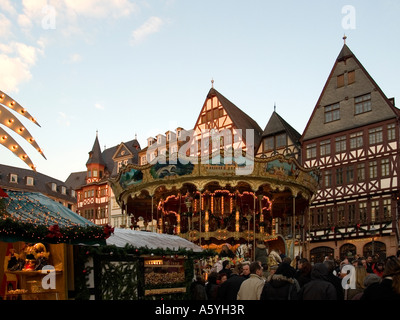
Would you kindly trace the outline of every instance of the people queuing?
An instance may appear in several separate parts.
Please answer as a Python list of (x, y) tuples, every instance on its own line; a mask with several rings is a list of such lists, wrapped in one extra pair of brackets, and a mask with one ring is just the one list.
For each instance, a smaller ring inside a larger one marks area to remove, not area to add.
[[(199, 276), (192, 284), (191, 289), (193, 300), (400, 300), (400, 251), (384, 260), (378, 257), (355, 257), (351, 259), (347, 257), (341, 260), (326, 257), (322, 263), (311, 264), (306, 258), (297, 257), (293, 260), (274, 251), (272, 256), (264, 255), (264, 247), (259, 243), (255, 262), (237, 263), (233, 269), (228, 259), (222, 263), (222, 270), (210, 272), (206, 285)], [(273, 257), (274, 262), (271, 266), (266, 260), (270, 262)]]

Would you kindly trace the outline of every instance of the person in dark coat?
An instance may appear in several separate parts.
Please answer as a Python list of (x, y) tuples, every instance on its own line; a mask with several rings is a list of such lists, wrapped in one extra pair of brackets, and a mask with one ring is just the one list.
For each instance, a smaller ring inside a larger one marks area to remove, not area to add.
[(391, 256), (387, 258), (384, 271), (381, 282), (370, 286), (365, 289), (363, 294), (360, 300), (382, 300), (386, 301), (391, 300), (400, 300), (400, 260), (395, 256)]
[(337, 300), (344, 300), (344, 290), (342, 284), (342, 278), (340, 278), (333, 273), (335, 269), (335, 264), (333, 260), (325, 260), (323, 263), (327, 266), (328, 270), (327, 280), (333, 284), (336, 290), (337, 298)]
[(192, 300), (207, 300), (207, 296), (205, 288), (205, 284), (201, 276), (197, 276), (195, 281), (193, 281), (190, 288)]
[(305, 258), (301, 258), (298, 262), (298, 268), (296, 271), (295, 277), (299, 283), (300, 287), (302, 287), (311, 280), (311, 276), (312, 266), (309, 261)]
[(317, 263), (312, 267), (311, 277), (311, 281), (304, 285), (300, 292), (300, 300), (337, 300), (337, 295), (335, 286), (327, 280), (328, 273), (328, 269), (325, 264), (321, 263)]
[(237, 294), (243, 281), (247, 279), (240, 275), (242, 271), (241, 270), (241, 266), (240, 264), (236, 266), (235, 266), (234, 270), (233, 270), (231, 275), (225, 282), (221, 284), (218, 290), (217, 297), (218, 300), (236, 300), (237, 298)]
[(218, 275), (218, 273), (216, 272), (211, 272), (209, 276), (208, 275), (208, 280), (205, 286), (207, 297), (208, 300), (217, 300), (217, 295), (218, 287), (219, 287), (217, 283)]
[(297, 281), (294, 277), (294, 270), (289, 264), (285, 263), (281, 263), (278, 267), (275, 273), (267, 280), (265, 284), (261, 295), (260, 300), (298, 300), (298, 292), (300, 291), (300, 287)]
[(267, 249), (263, 242), (263, 241), (259, 240), (257, 244), (255, 250), (255, 261), (259, 261), (261, 264), (262, 265), (266, 265), (268, 262), (268, 254)]

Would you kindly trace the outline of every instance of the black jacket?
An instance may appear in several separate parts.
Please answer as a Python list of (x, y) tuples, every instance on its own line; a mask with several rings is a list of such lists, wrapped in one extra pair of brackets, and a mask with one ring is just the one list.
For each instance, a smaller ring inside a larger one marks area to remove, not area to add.
[(295, 279), (286, 277), (280, 274), (273, 274), (269, 281), (265, 283), (260, 299), (261, 300), (298, 300), (298, 289), (299, 287)]
[(328, 270), (326, 266), (322, 263), (318, 263), (313, 266), (311, 274), (311, 281), (304, 285), (300, 292), (300, 298), (303, 300), (337, 300), (337, 296), (336, 289), (334, 285), (328, 281)]
[(247, 279), (237, 274), (232, 274), (225, 282), (221, 284), (218, 290), (217, 299), (220, 300), (237, 300), (237, 294), (243, 281)]
[(400, 300), (400, 295), (395, 292), (394, 291), (392, 287), (392, 280), (387, 278), (384, 278), (381, 283), (372, 284), (365, 289), (363, 295), (362, 294), (361, 300), (386, 300), (384, 301), (393, 300)]

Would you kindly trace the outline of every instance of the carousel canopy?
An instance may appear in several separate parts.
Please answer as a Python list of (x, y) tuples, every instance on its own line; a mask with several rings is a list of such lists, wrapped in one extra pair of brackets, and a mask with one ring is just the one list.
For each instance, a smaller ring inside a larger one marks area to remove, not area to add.
[(9, 242), (20, 241), (38, 241), (58, 243), (85, 244), (105, 244), (105, 234), (103, 228), (96, 225), (59, 203), (47, 197), (40, 193), (12, 191), (6, 191), (8, 198), (0, 199), (0, 240)]
[(113, 233), (106, 241), (107, 245), (114, 245), (118, 247), (124, 247), (127, 245), (131, 245), (138, 248), (159, 249), (169, 249), (173, 251), (179, 251), (179, 249), (193, 250), (193, 252), (201, 252), (204, 250), (202, 248), (189, 241), (178, 236), (141, 231), (137, 231), (128, 229), (121, 229), (115, 228)]

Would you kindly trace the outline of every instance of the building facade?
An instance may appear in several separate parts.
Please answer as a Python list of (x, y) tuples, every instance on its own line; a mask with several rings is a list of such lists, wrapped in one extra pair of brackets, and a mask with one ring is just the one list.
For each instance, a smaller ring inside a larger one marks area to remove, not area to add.
[(126, 142), (122, 142), (118, 145), (101, 151), (99, 140), (97, 134), (86, 164), (86, 171), (72, 173), (66, 181), (67, 185), (76, 192), (77, 204), (76, 202), (77, 213), (98, 225), (110, 225), (114, 227), (125, 227), (131, 225), (127, 218), (123, 213), (123, 209), (117, 203), (108, 182), (108, 178), (116, 176), (123, 167), (131, 163), (138, 163), (138, 153), (140, 150), (140, 146), (136, 139)]
[(395, 108), (394, 100), (387, 97), (348, 46), (345, 43), (336, 60), (301, 138), (303, 163), (305, 167), (319, 167), (321, 171), (321, 180), (320, 187), (311, 205), (307, 228), (308, 232), (309, 252), (312, 261), (321, 261), (325, 255), (342, 259), (347, 256), (359, 255), (364, 256), (378, 254), (381, 259), (387, 254), (395, 254), (399, 244), (398, 203), (399, 193), (399, 109)]

